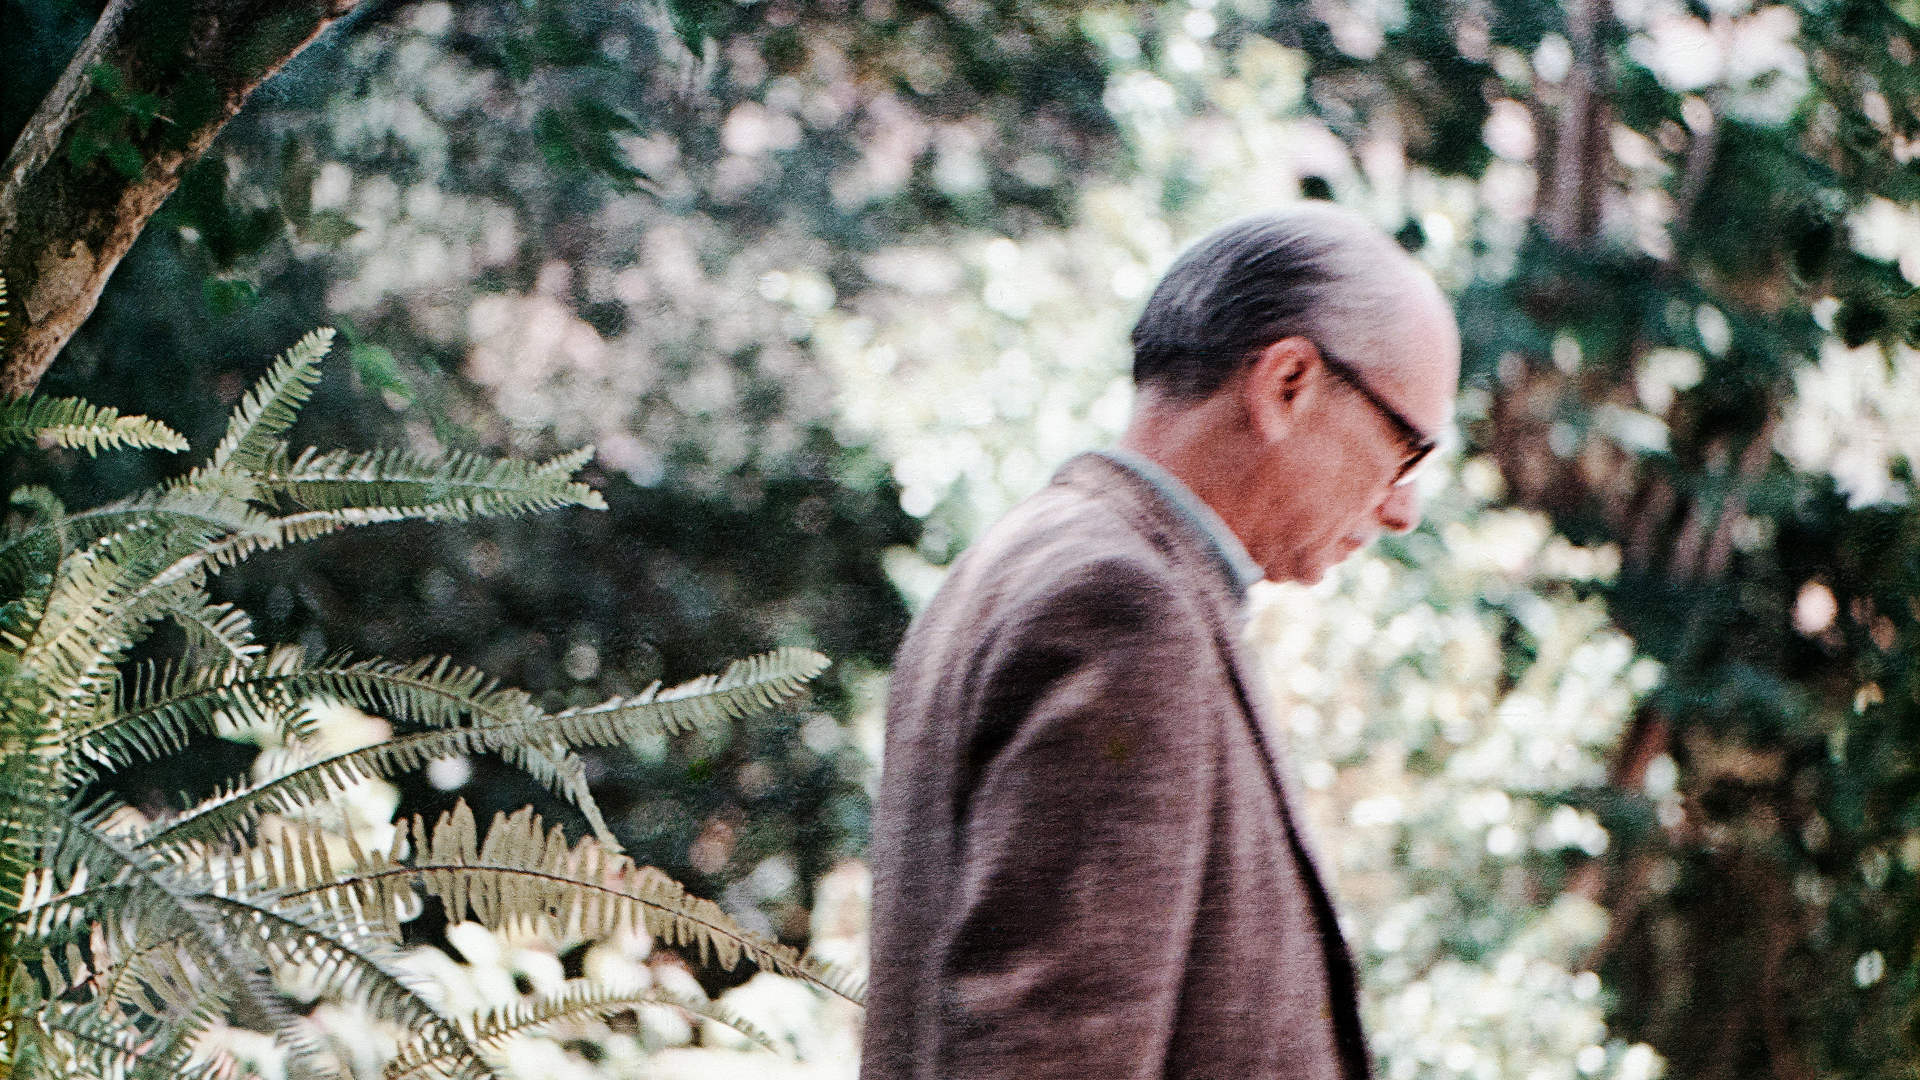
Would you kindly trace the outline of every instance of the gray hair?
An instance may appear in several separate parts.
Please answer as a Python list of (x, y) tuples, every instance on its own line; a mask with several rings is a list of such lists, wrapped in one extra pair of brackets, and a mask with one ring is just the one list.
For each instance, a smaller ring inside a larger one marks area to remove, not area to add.
[(1154, 388), (1180, 401), (1209, 397), (1270, 343), (1296, 335), (1322, 343), (1335, 322), (1380, 311), (1391, 302), (1391, 274), (1381, 272), (1393, 263), (1410, 261), (1397, 245), (1358, 214), (1322, 203), (1243, 219), (1218, 229), (1182, 253), (1156, 287), (1132, 332), (1134, 382), (1139, 388)]

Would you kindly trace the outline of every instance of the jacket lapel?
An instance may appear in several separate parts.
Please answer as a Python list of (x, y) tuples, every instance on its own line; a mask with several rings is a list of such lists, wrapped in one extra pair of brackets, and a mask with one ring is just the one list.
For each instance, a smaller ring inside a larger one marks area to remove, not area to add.
[(1236, 596), (1208, 549), (1209, 540), (1171, 510), (1143, 479), (1101, 455), (1085, 454), (1067, 463), (1056, 476), (1056, 482), (1076, 483), (1092, 496), (1110, 501), (1168, 558), (1204, 601), (1202, 605), (1216, 646), (1229, 673), (1241, 715), (1261, 751), (1266, 774), (1273, 790), (1283, 830), (1317, 918), (1322, 924), (1322, 942), (1334, 1011), (1336, 1035), (1352, 1077), (1363, 1078), (1370, 1074), (1369, 1056), (1358, 1019), (1358, 977), (1326, 887), (1319, 858), (1308, 839), (1281, 755), (1280, 733), (1267, 707), (1263, 683), (1251, 668), (1239, 638), (1241, 596)]
[[(1267, 708), (1263, 682), (1251, 668), (1239, 637), (1238, 601), (1216, 578), (1200, 586), (1211, 602), (1205, 605), (1216, 645), (1226, 661), (1243, 716), (1261, 750), (1282, 820), (1282, 825), (1315, 913), (1323, 928), (1322, 943), (1333, 1006), (1336, 1038), (1344, 1054), (1349, 1074), (1357, 1080), (1371, 1075), (1371, 1063), (1358, 1013), (1358, 977), (1354, 960), (1342, 934), (1319, 861), (1291, 792), (1289, 775), (1282, 758), (1281, 734)], [(1179, 564), (1185, 574), (1197, 570), (1191, 559)]]
[(1235, 595), (1207, 550), (1208, 541), (1168, 508), (1142, 479), (1103, 456), (1086, 453), (1061, 468), (1060, 479), (1069, 482), (1087, 481), (1080, 486), (1093, 495), (1117, 503), (1129, 520), (1178, 567), (1179, 573), (1205, 601), (1203, 605), (1217, 648), (1233, 680), (1233, 690), (1243, 716), (1263, 754), (1266, 771), (1276, 795), (1283, 823), (1293, 845), (1305, 854), (1310, 888), (1324, 895), (1320, 862), (1307, 838), (1281, 755), (1280, 733), (1267, 709), (1263, 683), (1251, 668), (1239, 639), (1241, 597)]

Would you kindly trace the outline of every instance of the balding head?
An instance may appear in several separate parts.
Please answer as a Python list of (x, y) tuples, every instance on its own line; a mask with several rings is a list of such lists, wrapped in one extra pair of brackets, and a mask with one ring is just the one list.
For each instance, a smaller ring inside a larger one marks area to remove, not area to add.
[[(1437, 302), (1438, 290), (1407, 253), (1361, 215), (1329, 204), (1310, 203), (1279, 212), (1246, 218), (1223, 227), (1187, 249), (1169, 269), (1150, 298), (1132, 334), (1135, 385), (1180, 402), (1207, 397), (1227, 382), (1265, 346), (1282, 338), (1301, 336), (1328, 346), (1374, 336), (1411, 297)], [(1355, 349), (1357, 355), (1374, 355), (1374, 349)]]
[(1178, 259), (1155, 290), (1134, 332), (1136, 399), (1122, 444), (1160, 464), (1215, 510), (1273, 580), (1312, 581), (1383, 532), (1410, 530), (1420, 518), (1418, 486), (1403, 482), (1450, 426), (1459, 368), (1459, 338), (1451, 310), (1430, 277), (1393, 241), (1356, 214), (1322, 204), (1236, 222), (1201, 240)]

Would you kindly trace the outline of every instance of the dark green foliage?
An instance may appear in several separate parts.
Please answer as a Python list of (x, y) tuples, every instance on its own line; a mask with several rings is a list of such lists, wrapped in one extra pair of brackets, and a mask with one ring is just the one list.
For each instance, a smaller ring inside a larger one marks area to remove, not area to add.
[[(1500, 464), (1513, 503), (1546, 512), (1569, 540), (1618, 546), (1624, 567), (1604, 593), (1614, 622), (1666, 668), (1618, 751), (1608, 785), (1566, 796), (1601, 815), (1616, 842), (1582, 892), (1612, 907), (1617, 924), (1594, 962), (1615, 997), (1612, 1034), (1654, 1043), (1676, 1077), (1912, 1074), (1920, 909), (1913, 901), (1920, 789), (1917, 607), (1920, 534), (1912, 464), (1889, 450), (1890, 496), (1865, 498), (1775, 452), (1808, 375), (1838, 344), (1886, 349), (1889, 367), (1912, 368), (1893, 348), (1920, 343), (1920, 292), (1885, 252), (1893, 225), (1858, 216), (1881, 199), (1909, 212), (1920, 191), (1910, 147), (1920, 128), (1920, 37), (1910, 9), (1878, 3), (1663, 7), (1720, 35), (1762, 16), (1794, 20), (1808, 88), (1796, 96), (1787, 70), (1743, 86), (1724, 69), (1701, 86), (1675, 88), (1647, 49), (1648, 17), (1622, 7), (1512, 0), (1481, 5), (1414, 2), (1370, 15), (1380, 38), (1350, 54), (1315, 5), (1284, 3), (1242, 25), (1224, 16), (1224, 33), (1258, 33), (1303, 51), (1309, 109), (1354, 147), (1396, 131), (1410, 160), (1430, 174), (1481, 177), (1493, 164), (1482, 126), (1501, 97), (1523, 106), (1532, 131), (1533, 220), (1511, 269), (1477, 270), (1458, 296), (1473, 447)], [(1656, 820), (1641, 789), (1648, 762), (1663, 754), (1679, 768), (1683, 823)], [(1654, 350), (1686, 350), (1701, 368), (1666, 400), (1639, 389)], [(1650, 191), (1670, 206), (1649, 244), (1596, 212)], [(1533, 662), (1531, 637), (1517, 623), (1503, 644), (1516, 677)], [(1622, 410), (1652, 412), (1656, 436), (1632, 437), (1616, 423)], [(1615, 148), (1638, 138), (1657, 166), (1617, 161)], [(1571, 90), (1586, 78), (1599, 94), (1592, 114), (1580, 114)], [(1468, 957), (1487, 946), (1464, 930), (1454, 947)], [(1566, 137), (1591, 122), (1594, 145)], [(1785, 85), (1784, 106), (1755, 104)], [(1423, 231), (1410, 220), (1401, 234), (1412, 245)], [(1648, 885), (1654, 867), (1673, 884)]]
[(69, 134), (66, 150), (70, 164), (82, 169), (101, 158), (128, 179), (137, 178), (145, 167), (134, 141), (146, 137), (164, 105), (160, 97), (152, 92), (130, 92), (118, 70), (106, 65), (94, 65), (88, 72), (96, 95), (90, 107), (84, 107)]

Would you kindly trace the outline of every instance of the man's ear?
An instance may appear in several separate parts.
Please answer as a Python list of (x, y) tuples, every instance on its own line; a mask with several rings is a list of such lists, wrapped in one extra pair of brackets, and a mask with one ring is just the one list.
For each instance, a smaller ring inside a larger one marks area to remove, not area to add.
[(1275, 341), (1260, 351), (1249, 366), (1242, 388), (1250, 420), (1258, 434), (1269, 441), (1284, 436), (1298, 420), (1318, 383), (1316, 376), (1321, 366), (1318, 348), (1306, 337), (1292, 336)]

